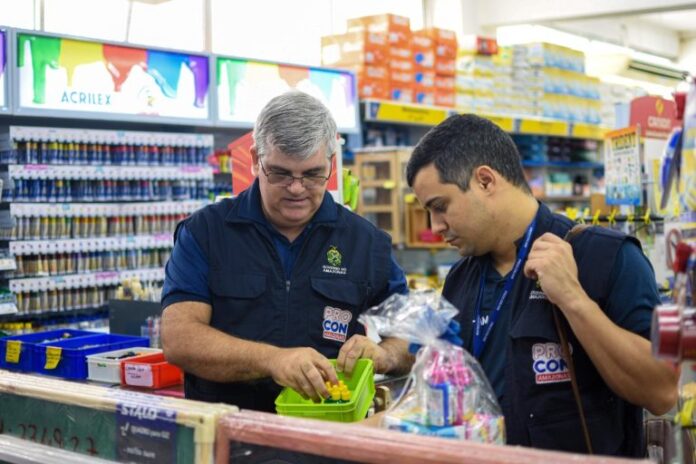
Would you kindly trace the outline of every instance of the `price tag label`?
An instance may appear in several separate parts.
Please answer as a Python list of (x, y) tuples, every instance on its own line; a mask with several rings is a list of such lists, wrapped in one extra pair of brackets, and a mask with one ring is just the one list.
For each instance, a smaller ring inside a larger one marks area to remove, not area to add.
[(510, 117), (499, 116), (485, 115), (481, 115), (492, 122), (502, 129), (503, 131), (508, 132), (512, 132), (514, 129), (514, 119)]
[(436, 125), (445, 120), (449, 114), (447, 110), (434, 108), (412, 106), (386, 102), (380, 102), (376, 115), (375, 120), (382, 121), (429, 125)]
[(571, 133), (572, 137), (594, 139), (601, 140), (604, 136), (604, 130), (599, 126), (587, 124), (579, 123), (574, 123), (572, 127)]
[(8, 340), (6, 343), (6, 349), (5, 360), (7, 363), (11, 363), (15, 364), (19, 363), (20, 358), (21, 348), (22, 342), (18, 340)]
[(555, 136), (567, 136), (569, 132), (569, 128), (567, 123), (562, 121), (546, 121), (523, 119), (520, 124), (520, 133), (527, 134), (531, 134)]
[(153, 377), (151, 365), (145, 364), (126, 363), (124, 371), (126, 383), (128, 385), (134, 386), (149, 387), (153, 387)]
[(46, 348), (46, 361), (44, 369), (48, 370), (52, 370), (56, 368), (61, 359), (62, 348), (58, 347), (50, 347), (50, 346)]

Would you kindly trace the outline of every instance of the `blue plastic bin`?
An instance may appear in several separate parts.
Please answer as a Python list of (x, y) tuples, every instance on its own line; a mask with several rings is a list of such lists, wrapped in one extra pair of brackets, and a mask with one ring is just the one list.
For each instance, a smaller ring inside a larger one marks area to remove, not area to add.
[[(33, 346), (40, 343), (61, 341), (78, 337), (99, 335), (95, 332), (69, 329), (62, 329), (18, 335), (11, 336), (0, 338), (0, 368), (28, 372), (32, 370), (34, 365), (33, 360)], [(21, 341), (20, 354), (18, 363), (7, 362), (6, 358), (7, 350), (7, 341)]]
[[(33, 369), (36, 373), (73, 379), (86, 379), (88, 375), (86, 356), (92, 354), (134, 347), (149, 347), (149, 339), (145, 337), (140, 337), (121, 335), (100, 334), (91, 336), (75, 338), (57, 342), (34, 345), (33, 359), (34, 363)], [(54, 369), (46, 369), (47, 351), (48, 347), (61, 347), (60, 359)]]

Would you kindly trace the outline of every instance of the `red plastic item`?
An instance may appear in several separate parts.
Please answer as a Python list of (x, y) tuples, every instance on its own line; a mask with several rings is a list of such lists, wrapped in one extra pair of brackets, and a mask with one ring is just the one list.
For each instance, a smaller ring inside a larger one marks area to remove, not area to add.
[(167, 362), (164, 357), (163, 352), (150, 355), (142, 356), (132, 360), (123, 361), (121, 364), (121, 374), (122, 384), (131, 386), (154, 389), (164, 388), (183, 383), (183, 373), (181, 369)]
[(419, 240), (423, 242), (430, 243), (437, 243), (443, 241), (443, 237), (440, 235), (433, 232), (429, 229), (421, 231), (418, 235)]

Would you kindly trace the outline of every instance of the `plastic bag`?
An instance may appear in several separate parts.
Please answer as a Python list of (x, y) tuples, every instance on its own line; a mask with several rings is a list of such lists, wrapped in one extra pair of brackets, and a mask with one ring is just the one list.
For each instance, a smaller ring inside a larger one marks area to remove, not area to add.
[(451, 342), (457, 340), (460, 345), (462, 341), (452, 334), (452, 321), (459, 311), (435, 291), (413, 292), (408, 295), (393, 295), (378, 306), (371, 308), (361, 315), (358, 320), (365, 325), (376, 329), (381, 336), (400, 338), (420, 346), (416, 355), (416, 360), (400, 396), (387, 411), (382, 422), (383, 427), (419, 434), (470, 440), (479, 442), (504, 444), (505, 437), (503, 416), (492, 388), (476, 359), (460, 346)]

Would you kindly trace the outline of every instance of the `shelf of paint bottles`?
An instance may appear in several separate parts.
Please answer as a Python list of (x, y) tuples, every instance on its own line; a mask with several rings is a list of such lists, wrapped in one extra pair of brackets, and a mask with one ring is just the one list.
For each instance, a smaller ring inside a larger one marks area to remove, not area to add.
[[(10, 212), (13, 217), (104, 217), (114, 218), (133, 217), (134, 221), (136, 217), (145, 216), (147, 225), (151, 218), (160, 218), (170, 215), (182, 215), (186, 216), (209, 203), (207, 200), (191, 200), (187, 201), (173, 201), (137, 203), (103, 204), (75, 203), (57, 203), (53, 204), (37, 203), (18, 203), (10, 205)], [(137, 234), (150, 232), (133, 232)]]
[[(129, 244), (159, 244), (163, 242), (171, 243), (173, 233), (177, 224), (188, 216), (187, 213), (129, 216), (65, 216), (61, 217), (51, 216), (27, 216), (13, 217), (5, 211), (0, 213), (0, 240), (35, 241), (44, 241), (49, 240), (53, 242), (60, 240), (98, 239), (129, 237)], [(105, 249), (113, 245), (97, 241), (94, 246), (89, 242), (81, 242), (77, 245), (86, 245), (87, 249), (95, 247)], [(79, 249), (68, 244), (54, 246), (62, 246), (67, 250)], [(14, 246), (26, 249), (31, 244), (24, 244)], [(35, 245), (41, 249), (45, 249), (45, 245)]]
[(0, 162), (7, 164), (93, 165), (134, 166), (164, 166), (205, 165), (208, 157), (213, 153), (213, 136), (205, 134), (186, 134), (53, 128), (10, 126), (4, 134), (0, 134)]
[(207, 199), (212, 185), (212, 179), (194, 180), (78, 180), (56, 179), (11, 179), (11, 182), (5, 182), (2, 196), (5, 202), (99, 202), (132, 201), (154, 201), (199, 200)]
[(148, 268), (146, 269), (137, 269), (116, 271), (100, 272), (89, 272), (59, 276), (9, 279), (8, 284), (9, 290), (15, 293), (20, 292), (24, 292), (41, 291), (55, 289), (86, 288), (93, 287), (105, 287), (115, 285), (126, 279), (136, 278), (143, 282), (160, 282), (164, 280), (164, 270), (161, 268)]
[(173, 244), (172, 234), (156, 234), (150, 235), (93, 238), (58, 240), (22, 240), (12, 241), (9, 245), (10, 254), (15, 256), (72, 252), (79, 251), (85, 252), (100, 251), (114, 251), (155, 248), (171, 248)]
[(41, 164), (12, 164), (8, 166), (9, 177), (14, 180), (23, 179), (88, 180), (211, 180), (213, 175), (212, 167), (202, 166), (180, 166), (176, 167), (166, 166), (94, 166), (60, 166)]
[(171, 249), (130, 249), (128, 250), (91, 251), (78, 251), (66, 253), (46, 253), (15, 256), (16, 268), (13, 274), (14, 278), (71, 275), (76, 273), (93, 272), (104, 272), (141, 269), (142, 268), (160, 268), (165, 265), (171, 253)]

